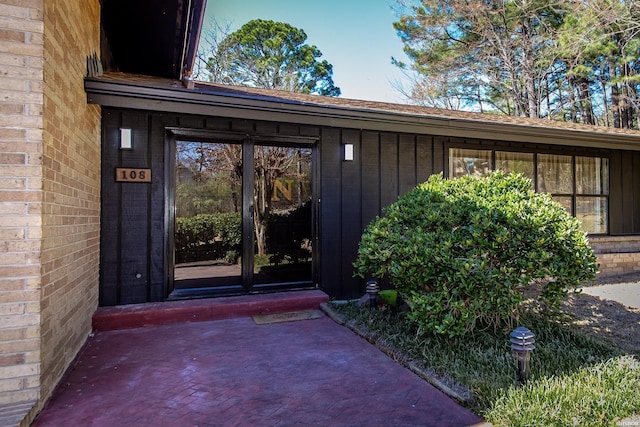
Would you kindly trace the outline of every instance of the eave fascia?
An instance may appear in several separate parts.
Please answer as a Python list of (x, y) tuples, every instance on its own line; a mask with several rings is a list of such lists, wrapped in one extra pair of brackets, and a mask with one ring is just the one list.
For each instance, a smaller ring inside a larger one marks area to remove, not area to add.
[(448, 118), (388, 111), (382, 111), (335, 106), (310, 104), (287, 100), (263, 99), (257, 97), (212, 93), (175, 87), (165, 87), (88, 78), (84, 80), (88, 103), (111, 107), (212, 116), (282, 122), (330, 127), (363, 129), (377, 131), (419, 134), (474, 139), (484, 139), (539, 144), (640, 151), (640, 135), (599, 132), (584, 130), (549, 128), (538, 126), (470, 120), (462, 118)]

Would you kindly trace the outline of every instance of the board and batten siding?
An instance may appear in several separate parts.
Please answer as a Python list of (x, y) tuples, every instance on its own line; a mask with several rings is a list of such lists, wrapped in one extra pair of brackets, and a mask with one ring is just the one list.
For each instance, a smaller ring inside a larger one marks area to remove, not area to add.
[[(169, 142), (167, 128), (180, 128), (203, 131), (220, 131), (259, 136), (285, 136), (317, 138), (317, 154), (319, 175), (317, 208), (319, 216), (317, 258), (319, 288), (335, 298), (352, 298), (361, 296), (364, 291), (364, 281), (353, 277), (353, 266), (360, 236), (367, 224), (400, 196), (435, 173), (447, 173), (447, 153), (450, 146), (479, 147), (576, 154), (583, 151), (576, 148), (399, 133), (237, 119), (103, 107), (101, 280), (100, 287), (100, 302), (102, 306), (148, 302), (165, 300), (170, 290), (168, 286), (170, 252), (168, 248), (168, 211), (171, 205), (172, 189), (164, 177), (171, 176), (172, 161), (166, 162), (166, 146)], [(610, 231), (612, 235), (640, 234), (640, 153), (610, 150), (588, 150), (611, 159)], [(151, 168), (152, 183), (122, 183), (114, 181), (117, 167)], [(131, 128), (133, 132), (133, 150), (119, 150), (119, 128)], [(343, 161), (343, 144), (354, 144), (354, 161)]]
[(640, 152), (613, 151), (611, 156), (610, 171), (610, 235), (628, 235), (640, 233)]

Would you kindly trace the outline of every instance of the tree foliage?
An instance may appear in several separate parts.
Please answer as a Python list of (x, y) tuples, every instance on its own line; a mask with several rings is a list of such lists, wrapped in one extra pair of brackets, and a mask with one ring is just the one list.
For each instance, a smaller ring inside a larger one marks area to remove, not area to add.
[(212, 82), (306, 93), (314, 93), (330, 96), (340, 96), (340, 89), (335, 86), (332, 78), (333, 66), (325, 60), (319, 60), (323, 53), (315, 46), (305, 44), (307, 36), (304, 31), (285, 23), (257, 19), (248, 22), (236, 31), (229, 34), (218, 42), (216, 37), (209, 35), (212, 51), (207, 55), (206, 66), (209, 78)]
[[(340, 96), (340, 89), (332, 82), (333, 66), (325, 60), (320, 60), (322, 53), (317, 47), (305, 44), (307, 36), (304, 31), (285, 23), (258, 19), (248, 22), (235, 32), (229, 32), (229, 26), (224, 27), (215, 22), (204, 35), (211, 52), (199, 52), (200, 64), (204, 63), (204, 70), (199, 70), (199, 78), (208, 78), (211, 82), (331, 96)], [(258, 255), (267, 254), (267, 234), (273, 207), (272, 199), (275, 180), (285, 175), (302, 180), (302, 173), (299, 169), (300, 163), (310, 163), (310, 155), (303, 150), (291, 148), (263, 146), (254, 152), (254, 226)], [(224, 168), (233, 171), (232, 190), (240, 186), (242, 157), (241, 146), (227, 146), (222, 152), (224, 156)]]
[[(242, 181), (243, 171), (247, 172), (242, 163), (242, 144), (235, 144), (179, 141), (176, 147), (176, 167), (178, 178), (176, 188), (176, 215), (177, 219), (195, 217), (204, 214), (240, 213), (242, 208)], [(253, 152), (253, 218), (256, 249), (259, 255), (267, 255), (267, 239), (273, 211), (291, 212), (301, 207), (310, 196), (311, 150), (304, 148), (255, 145)], [(296, 182), (296, 193), (292, 199), (276, 203), (274, 196), (276, 182), (285, 176), (291, 183)], [(184, 222), (187, 231), (194, 228), (193, 224), (214, 224), (212, 217), (206, 217), (206, 221), (199, 219), (195, 222)], [(240, 216), (229, 216), (238, 220), (238, 228), (241, 224)], [(180, 179), (181, 175), (186, 175), (187, 179)]]
[(189, 178), (184, 180), (178, 179), (176, 187), (176, 217), (190, 217), (198, 214), (209, 213), (240, 212), (241, 206), (240, 196), (241, 192), (242, 160), (240, 145), (179, 141), (176, 147), (176, 169), (179, 176), (186, 174)]
[(363, 233), (354, 267), (358, 276), (388, 277), (403, 298), (413, 309), (408, 315), (423, 331), (457, 336), (474, 329), (477, 324), (495, 326), (501, 325), (516, 317), (519, 304), (523, 301), (522, 290), (536, 280), (545, 281), (541, 297), (552, 306), (558, 305), (569, 289), (595, 276), (596, 260), (578, 220), (572, 217), (548, 193), (535, 193), (530, 180), (521, 175), (492, 172), (488, 177), (476, 178), (469, 176), (448, 180), (436, 174), (385, 209), (385, 216), (372, 221)]
[[(279, 178), (285, 176), (295, 178), (300, 184), (305, 178), (304, 174), (309, 172), (300, 170), (301, 163), (310, 164), (310, 152), (297, 148), (260, 146), (254, 152), (254, 193), (253, 197), (254, 211), (253, 220), (256, 239), (256, 248), (259, 255), (267, 255), (267, 238), (269, 225), (274, 206), (273, 194), (275, 189), (274, 182)], [(302, 202), (299, 197), (298, 203)]]
[(640, 52), (640, 0), (589, 0), (578, 2), (571, 0), (469, 0), (464, 2), (443, 0), (423, 0), (404, 5), (404, 13), (394, 25), (403, 42), (411, 64), (396, 63), (413, 75), (413, 84), (409, 94), (416, 103), (448, 108), (470, 108), (518, 116), (539, 117), (601, 125), (632, 128), (638, 127)]

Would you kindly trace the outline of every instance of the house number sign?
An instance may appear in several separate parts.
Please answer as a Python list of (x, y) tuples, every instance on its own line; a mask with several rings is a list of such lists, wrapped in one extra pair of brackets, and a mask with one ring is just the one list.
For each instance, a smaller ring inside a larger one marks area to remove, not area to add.
[(121, 168), (116, 168), (116, 182), (151, 182), (151, 169)]

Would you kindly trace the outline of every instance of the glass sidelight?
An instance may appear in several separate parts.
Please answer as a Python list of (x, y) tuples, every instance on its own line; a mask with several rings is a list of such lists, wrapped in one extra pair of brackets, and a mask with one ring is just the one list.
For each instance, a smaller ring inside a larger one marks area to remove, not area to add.
[(174, 232), (173, 298), (212, 294), (237, 294), (276, 289), (313, 287), (313, 177), (312, 147), (256, 145), (250, 139), (231, 143), (177, 141), (175, 151)]
[(253, 225), (254, 231), (254, 268), (253, 281), (256, 288), (264, 284), (312, 282), (312, 188), (311, 184), (312, 168), (312, 149), (303, 148), (268, 146), (255, 146), (254, 151)]
[(178, 289), (184, 288), (207, 287), (225, 288), (229, 290), (242, 289), (241, 257), (242, 249), (242, 144), (237, 144), (178, 141), (176, 146), (175, 167), (175, 226), (174, 287)]

